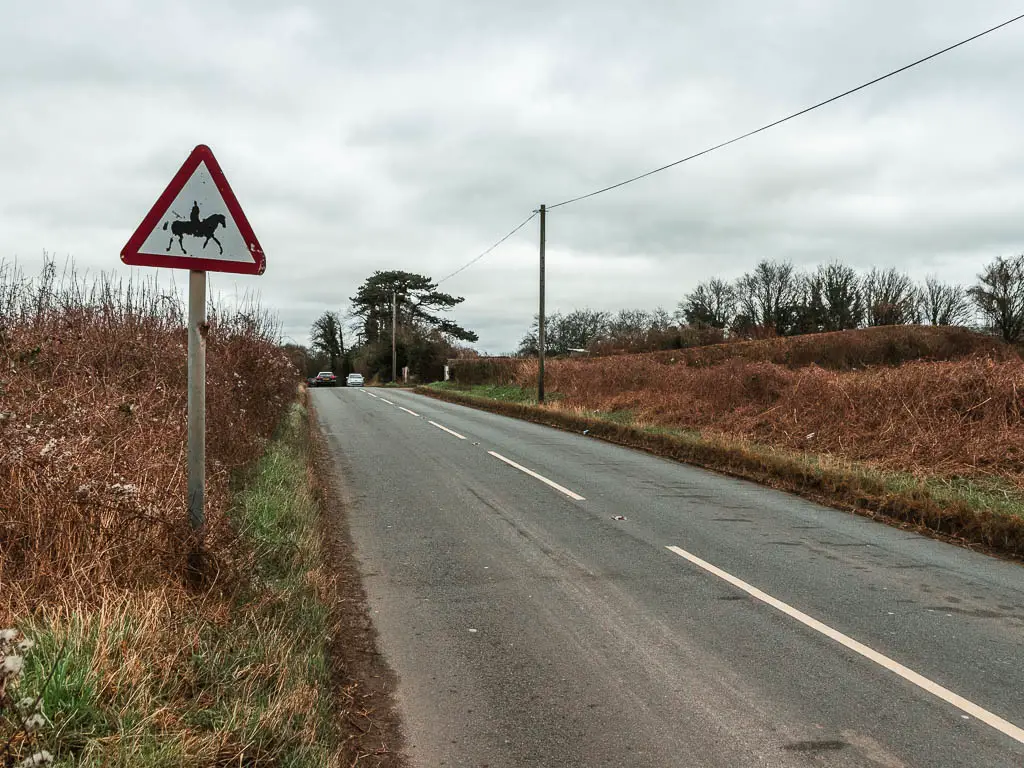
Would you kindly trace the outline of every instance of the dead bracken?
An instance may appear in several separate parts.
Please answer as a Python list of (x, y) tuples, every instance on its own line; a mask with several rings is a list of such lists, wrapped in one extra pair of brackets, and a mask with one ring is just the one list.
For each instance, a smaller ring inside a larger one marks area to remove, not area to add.
[[(70, 604), (91, 601), (106, 584), (143, 585), (177, 580), (188, 542), (183, 506), (185, 482), (185, 373), (183, 308), (154, 283), (116, 284), (102, 277), (89, 283), (68, 272), (61, 276), (50, 262), (38, 278), (28, 280), (11, 265), (0, 262), (0, 472), (0, 510), (4, 511), (0, 525), (0, 585), (0, 617), (18, 615), (32, 602), (51, 599), (53, 584), (61, 584), (60, 598)], [(230, 535), (224, 524), (230, 477), (259, 456), (285, 405), (295, 397), (295, 370), (274, 337), (274, 320), (257, 312), (213, 313), (208, 341), (210, 438), (208, 448), (209, 546), (225, 567), (231, 562)]]

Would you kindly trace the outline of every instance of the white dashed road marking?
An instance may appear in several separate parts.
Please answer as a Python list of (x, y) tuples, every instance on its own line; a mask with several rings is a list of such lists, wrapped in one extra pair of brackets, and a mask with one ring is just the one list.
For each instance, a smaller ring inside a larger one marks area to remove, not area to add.
[(763, 602), (884, 668), (1015, 740), (1024, 744), (1024, 730), (882, 654), (819, 621), (698, 557), (676, 546), (667, 546), (669, 550)]
[(393, 402), (386, 399), (382, 397), (377, 398), (381, 400), (381, 401), (390, 405), (396, 405)]
[(539, 474), (493, 451), (487, 451), (490, 455), (515, 468), (529, 475), (577, 501), (584, 501), (585, 498)]
[(401, 410), (414, 416), (418, 416), (420, 415), (404, 407), (399, 406), (399, 410)]
[(465, 440), (465, 436), (462, 435), (444, 426), (433, 421), (429, 421), (428, 423), (460, 439)]

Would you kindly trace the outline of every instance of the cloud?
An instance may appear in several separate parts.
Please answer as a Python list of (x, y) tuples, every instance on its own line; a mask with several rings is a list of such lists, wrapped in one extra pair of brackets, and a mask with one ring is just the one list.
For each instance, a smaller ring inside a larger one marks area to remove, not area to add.
[[(774, 2), (524, 2), (503, 6), (459, 0), (445, 4), (314, 2), (292, 7), (268, 2), (178, 3), (164, 7), (108, 0), (97, 3), (50, 2), (24, 5), (0, 27), (0, 46), (11, 65), (0, 70), (0, 258), (17, 257), (27, 268), (46, 252), (73, 256), (82, 269), (123, 271), (116, 254), (196, 142), (212, 146), (269, 256), (263, 278), (214, 277), (213, 288), (232, 296), (255, 292), (280, 315), (287, 334), (302, 341), (320, 311), (341, 308), (372, 270), (395, 268), (443, 277), (485, 249), (543, 202), (552, 204), (677, 159), (857, 84), (1015, 14), (1009, 2)], [(876, 264), (968, 282), (989, 258), (1021, 251), (1024, 240), (1024, 109), (1017, 104), (1024, 68), (1024, 23), (1017, 24), (810, 115), (622, 189), (550, 212), (548, 304), (552, 309), (674, 306), (695, 283), (713, 275), (736, 277), (762, 258), (783, 258), (805, 267), (838, 258), (864, 270)], [(480, 333), (480, 346), (492, 352), (513, 350), (537, 308), (536, 224), (532, 223), (495, 252), (444, 285), (465, 299), (454, 318)]]

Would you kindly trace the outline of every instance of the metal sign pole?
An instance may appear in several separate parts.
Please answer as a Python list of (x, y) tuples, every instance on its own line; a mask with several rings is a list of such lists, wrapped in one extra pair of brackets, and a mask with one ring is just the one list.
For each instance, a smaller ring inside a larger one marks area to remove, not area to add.
[(206, 311), (207, 276), (205, 271), (190, 271), (188, 321), (188, 396), (187, 400), (188, 446), (188, 508), (189, 518), (193, 531), (201, 533), (204, 523), (205, 477), (205, 430), (206, 336), (207, 332)]

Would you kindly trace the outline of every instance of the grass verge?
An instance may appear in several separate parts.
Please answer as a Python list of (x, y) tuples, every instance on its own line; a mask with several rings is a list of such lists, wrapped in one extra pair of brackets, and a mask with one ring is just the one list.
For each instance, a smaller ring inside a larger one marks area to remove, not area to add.
[[(484, 403), (493, 401), (531, 405), (537, 405), (537, 389), (524, 388), (513, 384), (489, 384), (463, 385), (452, 382), (438, 382), (427, 386), (416, 387), (415, 391), (426, 392), (433, 391), (458, 393), (462, 397), (469, 399), (477, 399)], [(561, 393), (553, 392), (548, 392), (545, 399), (550, 402), (558, 402), (564, 397)]]
[(631, 411), (598, 412), (537, 405), (529, 390), (521, 389), (521, 398), (506, 392), (503, 398), (490, 397), (489, 390), (511, 390), (515, 387), (472, 386), (464, 387), (448, 382), (421, 387), (416, 391), (434, 397), (578, 433), (586, 430), (590, 436), (792, 492), (818, 502), (907, 527), (961, 544), (1016, 558), (1024, 558), (1024, 501), (1017, 490), (995, 483), (981, 484), (971, 481), (890, 472), (820, 454), (796, 452), (730, 437), (636, 423)]
[(334, 647), (347, 631), (336, 609), (342, 589), (325, 545), (317, 481), (311, 465), (311, 443), (305, 409), (296, 404), (232, 507), (232, 519), (249, 559), (246, 577), (229, 590), (196, 595), (172, 584), (158, 589), (121, 592), (89, 610), (62, 609), (57, 601), (42, 606), (18, 627), (35, 642), (19, 687), (21, 695), (35, 695), (55, 669), (42, 700), (48, 724), (38, 740), (64, 765), (122, 767), (275, 766), (298, 768), (383, 765), (391, 752), (366, 718), (366, 706), (342, 671)]

